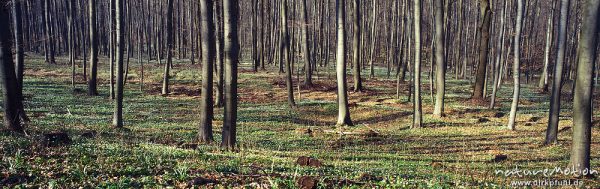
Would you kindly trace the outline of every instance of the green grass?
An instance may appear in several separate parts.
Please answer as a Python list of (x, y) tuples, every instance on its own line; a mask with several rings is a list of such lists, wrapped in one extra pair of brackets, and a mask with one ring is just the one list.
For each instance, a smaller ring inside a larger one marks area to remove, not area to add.
[[(194, 143), (198, 124), (199, 104), (200, 67), (191, 65), (186, 61), (177, 61), (172, 74), (172, 95), (165, 97), (159, 95), (162, 67), (153, 61), (145, 67), (145, 90), (140, 92), (137, 60), (132, 59), (129, 81), (125, 91), (124, 109), (125, 127), (131, 130), (116, 130), (111, 127), (113, 104), (108, 98), (107, 69), (106, 60), (102, 59), (99, 75), (101, 79), (100, 96), (92, 97), (85, 95), (86, 87), (79, 77), (78, 92), (73, 92), (70, 83), (70, 69), (63, 58), (58, 58), (59, 65), (46, 65), (40, 57), (33, 56), (26, 60), (27, 70), (25, 84), (26, 110), (33, 121), (27, 125), (28, 137), (17, 136), (4, 131), (0, 132), (0, 181), (9, 187), (59, 187), (63, 188), (86, 187), (116, 188), (137, 187), (158, 188), (171, 186), (179, 188), (189, 187), (188, 183), (198, 177), (216, 179), (219, 186), (251, 188), (259, 186), (278, 188), (294, 188), (298, 177), (311, 176), (318, 178), (320, 188), (428, 188), (473, 187), (498, 188), (510, 186), (511, 181), (545, 178), (540, 176), (508, 177), (494, 174), (497, 169), (539, 169), (568, 166), (571, 130), (560, 133), (560, 146), (540, 147), (547, 122), (548, 95), (537, 93), (534, 87), (524, 84), (521, 107), (518, 117), (517, 131), (506, 131), (507, 116), (494, 118), (496, 112), (508, 113), (511, 93), (510, 84), (505, 84), (499, 92), (499, 104), (497, 110), (492, 110), (467, 102), (471, 88), (468, 81), (455, 79), (449, 74), (446, 118), (431, 117), (432, 108), (427, 77), (423, 79), (423, 94), (425, 129), (410, 130), (412, 105), (406, 102), (407, 84), (402, 86), (401, 99), (396, 99), (395, 80), (386, 78), (386, 69), (377, 67), (377, 79), (368, 79), (368, 68), (364, 73), (366, 93), (350, 93), (351, 114), (356, 127), (335, 127), (337, 112), (335, 91), (322, 90), (302, 91), (302, 99), (296, 99), (299, 107), (293, 110), (287, 107), (285, 89), (273, 83), (283, 78), (274, 67), (267, 72), (252, 73), (247, 71), (240, 72), (240, 104), (238, 114), (238, 152), (223, 151), (218, 148), (222, 119), (222, 109), (215, 109), (215, 145), (200, 145), (196, 150), (180, 148), (180, 143)], [(70, 134), (74, 142), (67, 147), (47, 148), (40, 146), (38, 137), (52, 131), (64, 131)], [(300, 156), (309, 156), (324, 162), (322, 168), (296, 166), (295, 160)], [(592, 167), (600, 165), (598, 139), (593, 138), (592, 153)], [(334, 86), (333, 80), (327, 80), (327, 71), (320, 67), (318, 86)], [(561, 128), (571, 126), (569, 103), (564, 101), (565, 108)], [(490, 161), (497, 154), (508, 154), (508, 160), (496, 164)], [(98, 136), (89, 140), (79, 135), (90, 130), (98, 131)], [(599, 187), (598, 180), (585, 179), (586, 186)], [(479, 117), (486, 117), (491, 121), (484, 123), (477, 123)], [(312, 136), (300, 132), (309, 128), (314, 132)], [(380, 134), (374, 136), (364, 135), (371, 130)], [(532, 117), (543, 117), (538, 121), (528, 121)], [(561, 175), (550, 179), (571, 179)], [(242, 69), (247, 70), (249, 65), (245, 61)], [(593, 131), (596, 136), (599, 131), (596, 126)], [(342, 135), (335, 133), (342, 131), (350, 134)], [(333, 69), (329, 68), (333, 79)]]

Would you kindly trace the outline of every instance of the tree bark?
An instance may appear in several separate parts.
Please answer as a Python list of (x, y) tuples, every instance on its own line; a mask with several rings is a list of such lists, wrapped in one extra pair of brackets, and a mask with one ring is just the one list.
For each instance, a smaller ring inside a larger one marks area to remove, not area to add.
[(568, 22), (569, 18), (570, 0), (561, 0), (561, 10), (559, 27), (557, 51), (556, 61), (554, 70), (554, 74), (552, 90), (552, 94), (550, 104), (549, 120), (546, 135), (545, 143), (546, 145), (558, 142), (558, 127), (560, 111), (560, 104), (562, 84), (563, 69), (563, 65), (565, 60), (565, 56), (567, 39), (567, 30)]
[(302, 9), (301, 14), (303, 22), (302, 25), (302, 49), (304, 58), (305, 72), (305, 76), (304, 85), (307, 86), (312, 86), (312, 58), (311, 53), (309, 47), (308, 26), (307, 5), (306, 0), (302, 0)]
[(415, 47), (414, 64), (414, 102), (413, 119), (413, 123), (412, 128), (422, 128), (422, 111), (421, 100), (422, 102), (420, 87), (421, 83), (420, 79), (421, 71), (420, 72), (421, 64), (421, 24), (420, 26), (421, 20), (421, 0), (414, 0), (414, 24), (415, 44), (414, 49)]
[(172, 59), (174, 47), (173, 38), (174, 40), (173, 33), (173, 6), (174, 0), (168, 0), (167, 3), (167, 30), (167, 63), (165, 64), (163, 76), (162, 91), (162, 95), (168, 95), (170, 91), (169, 89), (170, 69), (172, 65)]
[(489, 49), (488, 47), (490, 38), (490, 34), (489, 34), (491, 26), (491, 21), (492, 13), (490, 9), (489, 0), (480, 0), (481, 22), (479, 29), (480, 38), (479, 45), (479, 59), (477, 67), (476, 79), (474, 88), (473, 99), (484, 99), (484, 92), (485, 82), (488, 60), (488, 53)]
[(345, 37), (346, 33), (345, 28), (345, 20), (346, 16), (345, 7), (345, 0), (336, 0), (337, 20), (337, 42), (336, 65), (337, 78), (338, 98), (338, 117), (337, 126), (345, 125), (352, 126), (353, 124), (350, 115), (348, 104), (347, 88), (346, 73), (346, 54)]
[(443, 116), (444, 111), (445, 89), (446, 62), (446, 57), (444, 53), (446, 49), (445, 45), (444, 22), (445, 22), (443, 6), (442, 5), (442, 0), (434, 0), (435, 6), (435, 48), (436, 70), (436, 97), (434, 111), (434, 116)]
[(290, 36), (288, 32), (287, 17), (287, 0), (282, 0), (280, 5), (281, 23), (281, 34), (282, 38), (280, 42), (280, 47), (279, 51), (280, 57), (280, 62), (285, 60), (286, 78), (286, 87), (288, 95), (288, 104), (291, 108), (296, 106), (294, 99), (293, 87), (291, 62), (290, 55)]
[(198, 135), (200, 142), (210, 143), (213, 141), (212, 120), (214, 116), (213, 113), (213, 75), (212, 73), (215, 57), (216, 46), (214, 32), (215, 29), (213, 21), (213, 0), (200, 0), (201, 24), (201, 35), (205, 36), (201, 43), (202, 47), (202, 85), (200, 109), (201, 110), (199, 130)]
[(573, 103), (573, 138), (572, 149), (570, 159), (570, 164), (578, 174), (575, 176), (584, 176), (591, 175), (590, 158), (592, 115), (593, 83), (593, 78), (594, 62), (596, 59), (596, 50), (598, 46), (598, 21), (600, 5), (600, 0), (583, 0), (582, 5), (583, 13), (582, 17), (581, 34), (581, 39), (578, 45), (577, 76), (575, 86), (575, 91)]
[(359, 0), (353, 0), (354, 7), (353, 26), (354, 33), (353, 34), (353, 63), (354, 71), (353, 75), (354, 81), (354, 92), (357, 92), (362, 91), (361, 68), (361, 62), (360, 64), (361, 56), (360, 52), (361, 50), (361, 45), (360, 47), (361, 38), (360, 40), (361, 34), (361, 30), (360, 25), (361, 19), (360, 4)]
[(17, 91), (19, 87), (12, 55), (11, 31), (9, 26), (11, 18), (10, 11), (10, 7), (8, 6), (9, 0), (0, 0), (0, 24), (3, 27), (0, 27), (0, 72), (2, 91), (3, 95), (4, 123), (7, 129), (17, 133), (24, 133), (20, 118), (20, 111), (24, 111), (19, 107), (22, 103), (22, 98)]
[(514, 46), (513, 74), (514, 85), (513, 92), (513, 100), (511, 104), (511, 108), (509, 120), (508, 125), (509, 130), (515, 130), (516, 115), (518, 108), (518, 104), (520, 92), (520, 59), (521, 55), (520, 50), (520, 40), (522, 27), (523, 15), (523, 0), (517, 0), (517, 19), (515, 25)]
[(125, 43), (124, 38), (124, 21), (123, 17), (124, 15), (123, 8), (124, 0), (116, 0), (116, 12), (116, 32), (116, 78), (115, 105), (113, 121), (113, 126), (117, 128), (123, 128), (123, 99), (124, 77), (123, 78), (124, 71), (124, 67), (123, 63), (124, 57), (124, 47)]
[(222, 139), (221, 148), (235, 149), (236, 140), (237, 102), (238, 104), (237, 92), (237, 71), (239, 60), (239, 54), (238, 25), (239, 9), (238, 0), (223, 0), (224, 14), (223, 13), (224, 25), (224, 32), (225, 40), (224, 44), (225, 58), (225, 68), (224, 66), (225, 83), (224, 87), (225, 93), (225, 103), (223, 124), (222, 131)]
[(89, 0), (89, 26), (90, 48), (90, 75), (88, 83), (88, 95), (93, 96), (98, 95), (97, 86), (97, 77), (98, 55), (98, 44), (97, 46), (98, 41), (96, 25), (97, 20), (96, 15), (96, 0)]

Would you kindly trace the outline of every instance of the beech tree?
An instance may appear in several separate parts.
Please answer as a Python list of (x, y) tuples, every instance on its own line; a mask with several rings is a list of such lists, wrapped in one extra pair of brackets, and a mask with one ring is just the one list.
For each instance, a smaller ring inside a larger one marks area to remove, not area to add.
[(287, 29), (288, 28), (287, 21), (288, 21), (287, 16), (287, 0), (282, 0), (280, 5), (281, 23), (281, 35), (283, 39), (281, 40), (280, 45), (279, 54), (280, 54), (279, 58), (279, 62), (285, 61), (286, 76), (286, 86), (288, 97), (288, 103), (291, 108), (296, 106), (294, 98), (293, 86), (292, 75), (292, 67), (290, 55), (290, 36)]
[(22, 107), (22, 98), (21, 93), (18, 92), (19, 86), (15, 69), (15, 65), (13, 60), (12, 49), (13, 43), (12, 45), (10, 26), (9, 28), (11, 18), (10, 9), (8, 5), (10, 1), (8, 0), (0, 0), (0, 25), (4, 26), (0, 28), (0, 73), (3, 98), (4, 119), (4, 123), (7, 129), (17, 133), (24, 133), (24, 130), (21, 124), (21, 111), (24, 111)]
[(350, 115), (348, 103), (347, 87), (346, 76), (346, 55), (345, 36), (346, 38), (345, 23), (346, 14), (345, 9), (345, 0), (336, 0), (337, 20), (337, 40), (336, 67), (337, 79), (338, 111), (338, 118), (337, 125), (345, 125), (352, 126), (353, 124)]
[(90, 75), (88, 83), (88, 95), (93, 96), (98, 95), (97, 87), (97, 83), (98, 51), (98, 42), (96, 22), (97, 22), (96, 11), (96, 0), (89, 0), (89, 27), (90, 49)]
[(558, 142), (558, 127), (560, 111), (562, 82), (563, 70), (563, 66), (565, 59), (566, 47), (567, 41), (567, 27), (569, 18), (568, 18), (570, 6), (570, 0), (561, 0), (560, 19), (558, 35), (558, 47), (555, 61), (553, 81), (552, 88), (552, 92), (550, 104), (549, 119), (546, 134), (545, 144), (550, 144)]
[(354, 71), (353, 75), (354, 81), (354, 91), (357, 92), (362, 91), (361, 68), (361, 62), (360, 64), (361, 56), (361, 44), (360, 46), (361, 40), (361, 30), (360, 25), (361, 19), (360, 4), (359, 0), (353, 0), (354, 7), (353, 24), (353, 28), (354, 32), (353, 37), (353, 65)]
[(116, 0), (115, 4), (116, 6), (116, 42), (116, 83), (114, 116), (113, 117), (113, 126), (117, 128), (123, 128), (123, 102), (124, 80), (124, 68), (123, 64), (125, 43), (124, 38), (124, 14), (123, 10), (124, 0)]
[(523, 15), (523, 0), (517, 0), (517, 15), (515, 25), (514, 45), (513, 68), (513, 77), (514, 81), (513, 96), (513, 100), (511, 104), (511, 108), (509, 120), (508, 125), (509, 130), (515, 130), (516, 113), (517, 113), (519, 97), (520, 93), (520, 52), (520, 41), (522, 25)]
[(212, 121), (213, 117), (213, 66), (215, 62), (215, 54), (216, 48), (213, 18), (213, 0), (200, 0), (201, 26), (201, 35), (204, 36), (201, 44), (202, 46), (202, 84), (200, 108), (201, 112), (200, 119), (200, 124), (198, 136), (201, 142), (209, 143), (213, 141)]
[(222, 140), (221, 147), (231, 149), (235, 148), (236, 142), (237, 107), (238, 100), (237, 83), (237, 72), (239, 60), (239, 54), (238, 23), (239, 11), (238, 0), (223, 0), (223, 4), (224, 12), (223, 10), (224, 30), (224, 53), (225, 57), (224, 76), (225, 80), (224, 87), (225, 100), (223, 125), (222, 130)]
[(575, 83), (575, 90), (573, 102), (573, 126), (572, 149), (570, 159), (570, 164), (576, 172), (583, 174), (577, 176), (586, 176), (591, 174), (590, 159), (592, 117), (593, 83), (594, 62), (597, 57), (599, 23), (598, 18), (600, 15), (600, 0), (582, 0), (582, 6), (583, 12), (581, 30), (581, 39), (577, 47), (578, 54), (577, 65), (577, 75)]
[(444, 111), (445, 91), (445, 86), (446, 78), (445, 80), (446, 70), (446, 56), (444, 52), (446, 50), (445, 43), (444, 24), (445, 20), (442, 0), (434, 0), (435, 14), (435, 50), (436, 72), (436, 95), (434, 111), (434, 116), (443, 116)]
[(480, 17), (481, 21), (479, 29), (479, 57), (477, 65), (477, 70), (475, 83), (474, 87), (473, 98), (476, 99), (483, 99), (484, 95), (485, 81), (487, 69), (489, 48), (488, 47), (490, 39), (490, 35), (491, 23), (492, 12), (490, 9), (490, 4), (489, 0), (479, 0), (480, 10)]
[(414, 0), (413, 4), (414, 6), (414, 42), (415, 40), (414, 46), (415, 50), (414, 61), (414, 98), (413, 121), (412, 128), (422, 128), (422, 107), (421, 103), (422, 101), (420, 87), (421, 83), (420, 79), (421, 71), (421, 15), (421, 0)]
[(169, 93), (169, 85), (170, 73), (170, 69), (172, 65), (172, 56), (174, 48), (173, 41), (173, 1), (175, 0), (167, 0), (167, 7), (168, 5), (167, 12), (167, 33), (167, 61), (164, 68), (163, 78), (162, 91), (162, 95), (168, 95)]

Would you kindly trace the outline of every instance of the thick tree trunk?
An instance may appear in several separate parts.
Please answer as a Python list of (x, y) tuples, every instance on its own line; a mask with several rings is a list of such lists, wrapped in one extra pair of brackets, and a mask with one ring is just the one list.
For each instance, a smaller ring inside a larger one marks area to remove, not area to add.
[(200, 109), (201, 110), (199, 130), (198, 137), (201, 142), (210, 143), (214, 140), (213, 137), (212, 125), (213, 113), (213, 76), (212, 72), (215, 58), (215, 48), (216, 46), (214, 32), (215, 29), (213, 21), (213, 0), (200, 0), (201, 24), (201, 35), (205, 36), (201, 43), (202, 47), (202, 85)]
[(489, 49), (488, 47), (490, 39), (490, 35), (491, 21), (492, 13), (490, 9), (489, 0), (480, 0), (481, 22), (479, 29), (480, 38), (479, 45), (479, 59), (477, 67), (476, 79), (474, 88), (473, 99), (484, 99), (484, 92), (485, 82), (488, 60), (488, 53)]
[(234, 149), (236, 144), (236, 132), (237, 110), (237, 106), (238, 100), (237, 95), (237, 71), (239, 60), (239, 54), (238, 25), (239, 9), (238, 0), (223, 0), (224, 14), (223, 13), (225, 44), (224, 42), (225, 62), (224, 72), (225, 78), (225, 83), (224, 87), (225, 93), (225, 103), (223, 124), (222, 133), (222, 140), (221, 147), (223, 148)]
[(346, 55), (345, 36), (346, 38), (345, 23), (346, 14), (345, 9), (345, 0), (336, 0), (337, 20), (337, 42), (336, 65), (337, 80), (338, 96), (338, 118), (337, 125), (345, 125), (352, 126), (353, 124), (350, 115), (348, 104), (347, 86), (346, 75)]
[(20, 117), (22, 109), (20, 106), (22, 105), (22, 98), (17, 91), (19, 89), (17, 77), (15, 71), (15, 66), (13, 60), (12, 53), (11, 32), (9, 27), (11, 18), (10, 11), (10, 7), (8, 6), (9, 0), (0, 0), (0, 25), (3, 27), (0, 27), (0, 73), (3, 98), (4, 120), (4, 125), (10, 130), (17, 133), (24, 133)]
[(434, 116), (443, 116), (444, 111), (445, 89), (446, 62), (446, 57), (444, 53), (446, 49), (445, 44), (445, 39), (444, 28), (443, 28), (445, 20), (444, 15), (444, 11), (442, 5), (442, 0), (434, 0), (435, 6), (435, 48), (436, 70), (436, 97), (434, 111)]
[[(15, 60), (15, 71), (17, 82), (17, 90), (15, 91), (17, 96), (23, 98), (23, 92), (24, 84), (23, 86), (24, 68), (24, 61), (23, 26), (21, 22), (22, 17), (21, 6), (21, 0), (12, 0), (13, 18), (14, 23), (13, 28), (15, 52), (16, 55)], [(26, 114), (24, 110), (24, 106), (21, 98), (21, 101), (17, 101), (19, 110), (19, 115), (22, 121), (30, 121)]]
[(597, 56), (596, 51), (598, 44), (598, 21), (600, 5), (600, 0), (583, 0), (582, 5), (583, 13), (582, 17), (581, 39), (578, 45), (577, 76), (575, 86), (575, 90), (573, 106), (573, 137), (572, 149), (570, 159), (570, 167), (573, 167), (575, 171), (582, 175), (586, 176), (591, 174), (590, 157), (592, 117), (593, 81), (594, 62)]

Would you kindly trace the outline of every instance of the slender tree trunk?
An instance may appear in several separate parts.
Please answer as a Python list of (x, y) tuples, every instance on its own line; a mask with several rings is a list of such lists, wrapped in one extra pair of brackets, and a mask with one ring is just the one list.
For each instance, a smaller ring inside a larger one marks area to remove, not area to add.
[(506, 26), (505, 25), (505, 19), (506, 11), (508, 3), (505, 0), (501, 15), (501, 19), (500, 24), (502, 28), (500, 34), (498, 38), (499, 40), (497, 47), (496, 61), (494, 67), (493, 82), (491, 99), (490, 100), (490, 104), (489, 108), (492, 109), (495, 107), (496, 97), (500, 81), (502, 71), (503, 57), (505, 37)]
[(302, 49), (304, 58), (305, 72), (305, 76), (304, 85), (307, 86), (312, 86), (312, 71), (313, 73), (312, 66), (312, 58), (311, 53), (309, 47), (309, 41), (308, 26), (307, 5), (306, 0), (302, 0), (302, 8), (301, 15), (303, 20), (302, 29)]
[(421, 93), (420, 89), (421, 83), (420, 78), (421, 72), (420, 67), (421, 69), (421, 24), (420, 26), (421, 20), (421, 0), (414, 0), (414, 24), (415, 44), (414, 49), (415, 47), (414, 70), (414, 104), (413, 119), (413, 123), (412, 128), (422, 128), (422, 118)]
[(214, 116), (213, 113), (213, 75), (212, 73), (214, 62), (216, 46), (214, 32), (215, 29), (213, 21), (213, 0), (200, 0), (201, 24), (201, 35), (205, 36), (201, 43), (202, 47), (202, 85), (200, 109), (201, 109), (200, 121), (198, 137), (201, 142), (209, 143), (213, 141), (212, 120)]
[(361, 30), (360, 25), (361, 19), (360, 4), (359, 0), (353, 0), (354, 4), (353, 28), (354, 32), (353, 37), (353, 63), (354, 71), (353, 75), (354, 81), (354, 91), (357, 92), (362, 91), (361, 68), (361, 64), (360, 62), (361, 58), (360, 50), (361, 52), (360, 40), (361, 42), (360, 36), (361, 38)]
[(123, 96), (124, 80), (123, 76), (124, 72), (124, 67), (123, 63), (124, 57), (124, 47), (125, 43), (124, 38), (124, 21), (123, 17), (124, 15), (123, 8), (124, 0), (116, 0), (116, 15), (116, 52), (116, 86), (115, 99), (116, 97), (115, 105), (113, 121), (113, 126), (119, 128), (123, 128)]
[(115, 26), (115, 0), (110, 0), (110, 6), (109, 10), (110, 14), (109, 23), (109, 47), (110, 75), (110, 85), (109, 83), (110, 97), (111, 99), (115, 99), (115, 88), (114, 73), (115, 67), (114, 69), (115, 63), (115, 34), (114, 30)]
[(516, 114), (517, 114), (519, 97), (520, 93), (520, 59), (521, 55), (520, 50), (520, 43), (519, 43), (521, 35), (523, 16), (523, 0), (517, 0), (517, 19), (515, 25), (515, 34), (514, 39), (515, 43), (514, 46), (514, 51), (513, 74), (514, 85), (513, 94), (513, 102), (512, 100), (510, 115), (508, 125), (509, 130), (515, 130)]
[(259, 64), (258, 53), (258, 38), (257, 33), (258, 29), (257, 28), (257, 0), (250, 0), (251, 2), (251, 33), (252, 43), (251, 48), (252, 46), (252, 53), (251, 51), (252, 57), (252, 68), (254, 72), (258, 71)]
[(225, 83), (224, 87), (225, 91), (225, 103), (223, 124), (222, 131), (222, 140), (221, 147), (231, 149), (235, 148), (236, 142), (237, 105), (238, 101), (237, 95), (237, 71), (239, 59), (238, 54), (239, 56), (238, 24), (239, 10), (238, 0), (223, 0), (224, 14), (223, 13), (225, 44), (224, 42), (225, 60), (224, 74), (225, 76)]
[(600, 0), (583, 0), (582, 5), (583, 13), (582, 17), (581, 36), (578, 46), (577, 76), (575, 86), (575, 91), (573, 103), (573, 137), (572, 149), (570, 159), (570, 164), (578, 174), (575, 176), (584, 176), (591, 175), (590, 158), (592, 115), (593, 85), (593, 78), (594, 62), (597, 56), (596, 51), (598, 44), (598, 34), (599, 26), (598, 21), (600, 5)]
[(543, 71), (540, 77), (538, 88), (540, 88), (543, 92), (547, 92), (548, 90), (548, 67), (550, 63), (550, 57), (552, 42), (553, 35), (552, 34), (553, 27), (552, 20), (553, 16), (548, 17), (548, 23), (546, 35), (546, 45), (544, 53), (544, 62)]
[(90, 75), (88, 83), (88, 95), (93, 96), (98, 95), (97, 86), (97, 76), (98, 56), (98, 44), (97, 46), (98, 41), (96, 25), (97, 20), (96, 15), (96, 0), (89, 0), (89, 25), (90, 47)]
[(561, 92), (562, 86), (563, 66), (565, 59), (565, 55), (567, 39), (567, 34), (568, 18), (570, 6), (570, 0), (561, 0), (561, 10), (559, 27), (558, 40), (558, 45), (556, 61), (554, 70), (554, 74), (552, 90), (552, 94), (550, 104), (549, 120), (546, 135), (545, 143), (546, 145), (558, 142), (558, 125), (559, 121)]
[(174, 48), (173, 37), (173, 1), (175, 0), (168, 0), (167, 3), (168, 5), (167, 12), (167, 63), (165, 64), (163, 77), (162, 90), (162, 95), (168, 95), (169, 93), (169, 87), (170, 69), (172, 65), (172, 56)]
[(346, 52), (345, 39), (346, 35), (345, 26), (345, 20), (346, 16), (345, 7), (345, 0), (336, 0), (337, 20), (337, 38), (336, 69), (337, 74), (338, 102), (338, 118), (337, 125), (345, 125), (352, 126), (353, 124), (350, 115), (348, 104), (347, 86), (346, 75)]
[(55, 60), (54, 41), (53, 31), (52, 24), (51, 11), (50, 4), (50, 0), (44, 0), (44, 9), (45, 7), (44, 13), (46, 37), (47, 46), (46, 50), (47, 50), (46, 54), (47, 54), (46, 62), (52, 64), (56, 64)]
[(377, 7), (377, 3), (376, 5), (377, 0), (372, 0), (373, 4), (372, 5), (373, 10), (372, 17), (371, 39), (371, 44), (370, 67), (370, 77), (373, 78), (375, 77), (374, 63), (376, 54), (375, 52), (376, 48), (375, 49), (376, 41), (376, 22), (377, 18), (376, 13), (378, 12)]
[(286, 78), (286, 87), (288, 95), (288, 103), (291, 108), (296, 106), (294, 99), (293, 87), (292, 74), (292, 68), (290, 54), (290, 36), (288, 32), (287, 17), (287, 0), (282, 0), (280, 5), (281, 23), (281, 34), (282, 38), (280, 44), (280, 62), (285, 60)]
[(217, 79), (216, 84), (216, 90), (217, 88), (215, 99), (216, 99), (215, 104), (218, 107), (224, 107), (224, 71), (223, 73), (224, 66), (224, 59), (223, 54), (224, 48), (223, 25), (223, 15), (222, 0), (216, 0), (215, 7), (215, 24), (216, 46), (216, 75)]

